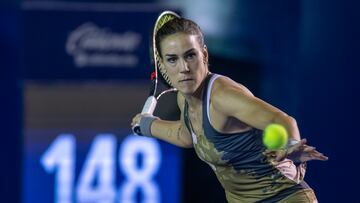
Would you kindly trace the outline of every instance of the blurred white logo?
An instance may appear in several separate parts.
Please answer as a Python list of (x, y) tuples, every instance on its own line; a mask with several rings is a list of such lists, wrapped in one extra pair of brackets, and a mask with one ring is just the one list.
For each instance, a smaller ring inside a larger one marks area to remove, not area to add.
[(90, 22), (83, 24), (70, 33), (66, 43), (66, 52), (73, 57), (75, 65), (80, 68), (85, 67), (90, 67), (99, 66), (104, 67), (108, 66), (115, 67), (135, 67), (139, 61), (138, 56), (136, 56), (134, 52), (139, 46), (141, 42), (141, 35), (135, 32), (129, 31), (122, 33), (115, 33), (107, 28), (101, 28)]

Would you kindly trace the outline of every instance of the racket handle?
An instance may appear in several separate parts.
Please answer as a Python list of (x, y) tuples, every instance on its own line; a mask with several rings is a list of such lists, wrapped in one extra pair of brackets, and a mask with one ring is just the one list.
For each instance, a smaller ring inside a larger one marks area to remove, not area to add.
[[(141, 114), (150, 114), (152, 115), (155, 109), (157, 102), (157, 101), (156, 97), (152, 96), (149, 96), (146, 101), (143, 107)], [(141, 125), (137, 124), (133, 126), (132, 129), (133, 132), (138, 135), (142, 135), (141, 131), (140, 126)]]
[(152, 115), (155, 109), (157, 102), (157, 101), (156, 97), (152, 96), (149, 96), (146, 101), (143, 107), (141, 114), (150, 114)]

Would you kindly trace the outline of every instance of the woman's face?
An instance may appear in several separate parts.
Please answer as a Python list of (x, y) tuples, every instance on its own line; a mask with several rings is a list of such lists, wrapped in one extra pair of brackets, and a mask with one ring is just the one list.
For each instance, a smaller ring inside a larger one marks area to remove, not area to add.
[(208, 53), (206, 47), (201, 46), (198, 41), (196, 35), (191, 35), (183, 33), (176, 33), (166, 37), (160, 42), (160, 46), (162, 55), (162, 63), (173, 86), (177, 89), (184, 94), (193, 94), (199, 87), (205, 78), (208, 72), (207, 62), (208, 58)]

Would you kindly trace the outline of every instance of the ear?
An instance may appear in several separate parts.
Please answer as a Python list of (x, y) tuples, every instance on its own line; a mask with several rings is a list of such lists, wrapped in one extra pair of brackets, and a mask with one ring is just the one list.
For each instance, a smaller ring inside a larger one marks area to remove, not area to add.
[(203, 60), (204, 64), (208, 64), (208, 50), (206, 45), (203, 46), (203, 52), (202, 50), (203, 54), (203, 58), (204, 62)]

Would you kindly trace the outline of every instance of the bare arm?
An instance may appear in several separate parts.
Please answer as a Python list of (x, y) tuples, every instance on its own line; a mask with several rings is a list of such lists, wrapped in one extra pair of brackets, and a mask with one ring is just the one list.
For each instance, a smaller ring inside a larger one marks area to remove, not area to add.
[(212, 104), (215, 109), (220, 112), (226, 116), (230, 116), (234, 117), (251, 126), (262, 130), (268, 125), (272, 123), (276, 123), (284, 126), (287, 130), (289, 134), (289, 138), (300, 140), (300, 134), (297, 125), (296, 120), (290, 116), (273, 106), (256, 97), (245, 87), (235, 82), (230, 79), (225, 77), (222, 77), (215, 80), (214, 87), (212, 94)]
[(193, 147), (191, 138), (189, 134), (182, 124), (181, 125), (181, 121), (173, 121), (157, 120), (155, 121), (154, 121), (151, 127), (151, 131), (153, 136), (162, 140), (178, 146), (181, 147), (185, 148), (189, 148)]
[[(183, 118), (183, 109), (184, 99), (179, 93), (178, 95), (178, 105), (181, 111), (181, 116), (180, 120), (176, 121), (169, 121), (158, 119), (152, 122), (151, 127), (151, 134), (152, 136), (180, 147), (189, 148), (193, 147), (192, 140), (192, 138), (185, 125)], [(140, 121), (143, 115), (139, 114), (133, 118), (132, 125), (136, 123), (140, 123)]]
[[(268, 125), (272, 123), (276, 123), (284, 126), (287, 130), (291, 139), (300, 140), (300, 134), (295, 119), (273, 106), (257, 98), (245, 87), (236, 83), (228, 78), (220, 78), (215, 81), (212, 96), (212, 104), (214, 109), (228, 117), (234, 117), (251, 126), (263, 130)], [(303, 139), (296, 144), (288, 148), (279, 150), (270, 150), (265, 152), (266, 156), (275, 163), (284, 159), (284, 158), (288, 158), (296, 162), (304, 162), (312, 160), (319, 160), (326, 161), (328, 158), (311, 146), (306, 145), (306, 139)]]

